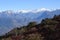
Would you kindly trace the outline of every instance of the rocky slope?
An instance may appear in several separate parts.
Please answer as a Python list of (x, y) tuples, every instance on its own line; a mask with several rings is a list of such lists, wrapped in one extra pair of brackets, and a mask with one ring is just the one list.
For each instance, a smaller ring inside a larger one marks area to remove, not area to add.
[(60, 40), (60, 15), (56, 16), (55, 14), (54, 18), (47, 18), (43, 20), (42, 21), (40, 24), (36, 24), (36, 22), (31, 22), (26, 26), (24, 26), (20, 28), (15, 28), (9, 32), (7, 33), (5, 34), (7, 35), (1, 36), (0, 35), (0, 40)]

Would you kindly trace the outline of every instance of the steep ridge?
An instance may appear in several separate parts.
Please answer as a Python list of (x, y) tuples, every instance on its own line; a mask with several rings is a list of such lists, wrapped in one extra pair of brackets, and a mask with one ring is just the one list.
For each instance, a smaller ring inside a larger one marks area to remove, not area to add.
[(52, 18), (47, 18), (41, 21), (41, 23), (37, 24), (35, 23), (37, 22), (31, 22), (26, 26), (21, 27), (19, 28), (15, 28), (9, 32), (7, 33), (5, 34), (7, 35), (0, 36), (0, 39), (3, 40), (60, 40), (60, 15), (56, 16), (56, 15)]

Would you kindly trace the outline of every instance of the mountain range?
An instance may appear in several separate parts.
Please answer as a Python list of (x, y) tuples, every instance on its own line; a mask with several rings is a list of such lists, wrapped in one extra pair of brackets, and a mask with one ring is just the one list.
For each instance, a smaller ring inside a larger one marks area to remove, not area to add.
[(37, 22), (37, 24), (41, 22), (43, 20), (41, 19), (49, 18), (53, 18), (54, 15), (60, 15), (60, 9), (52, 10), (47, 10), (49, 9), (45, 10), (46, 9), (42, 10), (43, 9), (39, 10), (34, 10), (30, 11), (32, 10), (27, 11), (23, 10), (24, 11), (14, 12), (10, 10), (8, 11), (4, 11), (0, 12), (0, 35), (4, 35), (6, 33), (10, 31), (14, 28), (16, 27), (20, 27), (28, 25), (29, 22)]

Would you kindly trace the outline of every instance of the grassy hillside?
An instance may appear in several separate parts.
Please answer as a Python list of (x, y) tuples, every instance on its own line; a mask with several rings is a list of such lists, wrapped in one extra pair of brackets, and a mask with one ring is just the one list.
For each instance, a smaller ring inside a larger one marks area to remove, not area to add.
[(40, 24), (36, 24), (36, 22), (31, 22), (26, 26), (24, 26), (20, 28), (15, 28), (9, 32), (7, 33), (5, 34), (7, 35), (0, 36), (0, 40), (60, 40), (60, 15), (56, 16), (55, 14), (54, 18), (50, 18), (50, 19), (47, 18), (43, 20), (42, 21)]

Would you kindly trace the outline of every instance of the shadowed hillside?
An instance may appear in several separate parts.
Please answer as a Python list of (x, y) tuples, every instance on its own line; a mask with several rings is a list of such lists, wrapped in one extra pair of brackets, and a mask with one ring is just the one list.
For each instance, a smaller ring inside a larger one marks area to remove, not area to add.
[(49, 18), (47, 18), (43, 20), (42, 20), (40, 24), (36, 24), (36, 22), (31, 22), (26, 26), (21, 27), (19, 28), (15, 28), (9, 32), (7, 33), (5, 34), (7, 35), (0, 36), (0, 40), (60, 40), (60, 15), (56, 16), (56, 15), (52, 18), (47, 19)]

